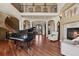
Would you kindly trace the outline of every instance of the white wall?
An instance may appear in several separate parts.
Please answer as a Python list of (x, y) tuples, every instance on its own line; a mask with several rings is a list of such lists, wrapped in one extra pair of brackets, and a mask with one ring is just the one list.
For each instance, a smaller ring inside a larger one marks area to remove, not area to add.
[(19, 19), (20, 20), (21, 20), (21, 16), (19, 11), (9, 3), (0, 3), (0, 11), (10, 15), (12, 15)]

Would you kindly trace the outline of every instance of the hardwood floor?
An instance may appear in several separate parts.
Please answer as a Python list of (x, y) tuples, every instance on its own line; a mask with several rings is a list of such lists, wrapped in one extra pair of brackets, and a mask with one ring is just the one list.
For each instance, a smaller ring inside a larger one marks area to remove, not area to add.
[(60, 56), (61, 55), (60, 50), (60, 46), (59, 41), (53, 42), (49, 41), (48, 39), (43, 36), (39, 35), (39, 37), (37, 34), (36, 38), (32, 44), (31, 49), (26, 49), (16, 48), (15, 49), (14, 44), (10, 43), (7, 41), (0, 41), (0, 56)]

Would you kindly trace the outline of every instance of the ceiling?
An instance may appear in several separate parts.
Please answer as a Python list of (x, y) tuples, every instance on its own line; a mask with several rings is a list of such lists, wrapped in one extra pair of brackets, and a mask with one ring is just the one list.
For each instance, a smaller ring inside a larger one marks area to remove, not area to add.
[(19, 3), (22, 5), (56, 5), (56, 3)]
[(21, 12), (32, 12), (30, 13), (35, 12), (47, 12), (45, 13), (53, 12), (57, 12), (57, 4), (55, 3), (12, 3), (12, 4), (15, 8)]

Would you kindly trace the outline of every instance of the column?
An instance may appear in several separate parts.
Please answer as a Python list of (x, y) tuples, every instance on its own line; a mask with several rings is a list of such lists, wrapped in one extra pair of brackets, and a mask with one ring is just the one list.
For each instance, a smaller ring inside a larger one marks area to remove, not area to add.
[(24, 2), (23, 6), (23, 10), (25, 13), (25, 7), (26, 7)]
[(48, 21), (46, 21), (46, 37), (48, 37)]
[(57, 22), (55, 20), (55, 32), (57, 32)]
[(42, 25), (42, 30), (44, 36), (45, 34), (45, 25), (46, 24)]
[(19, 19), (19, 30), (21, 30), (21, 21)]
[(44, 25), (42, 25), (42, 33), (44, 36)]
[(30, 21), (30, 28), (32, 28), (32, 21)]
[(23, 20), (19, 20), (19, 30), (23, 30)]

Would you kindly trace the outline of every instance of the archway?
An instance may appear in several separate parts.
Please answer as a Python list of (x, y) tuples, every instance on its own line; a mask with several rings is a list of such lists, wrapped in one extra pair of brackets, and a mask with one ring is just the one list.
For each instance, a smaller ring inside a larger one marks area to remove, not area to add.
[(32, 24), (33, 27), (36, 27), (37, 32), (43, 35), (45, 35), (45, 21), (33, 21)]
[(55, 32), (55, 24), (54, 20), (50, 20), (49, 22), (48, 20), (48, 34), (51, 34), (54, 30)]
[(30, 28), (30, 21), (26, 20), (25, 19), (23, 23), (24, 25), (24, 29), (26, 29)]
[(14, 31), (19, 30), (19, 21), (16, 17), (10, 16), (11, 17), (7, 17), (5, 20), (5, 24), (6, 28), (10, 31)]

